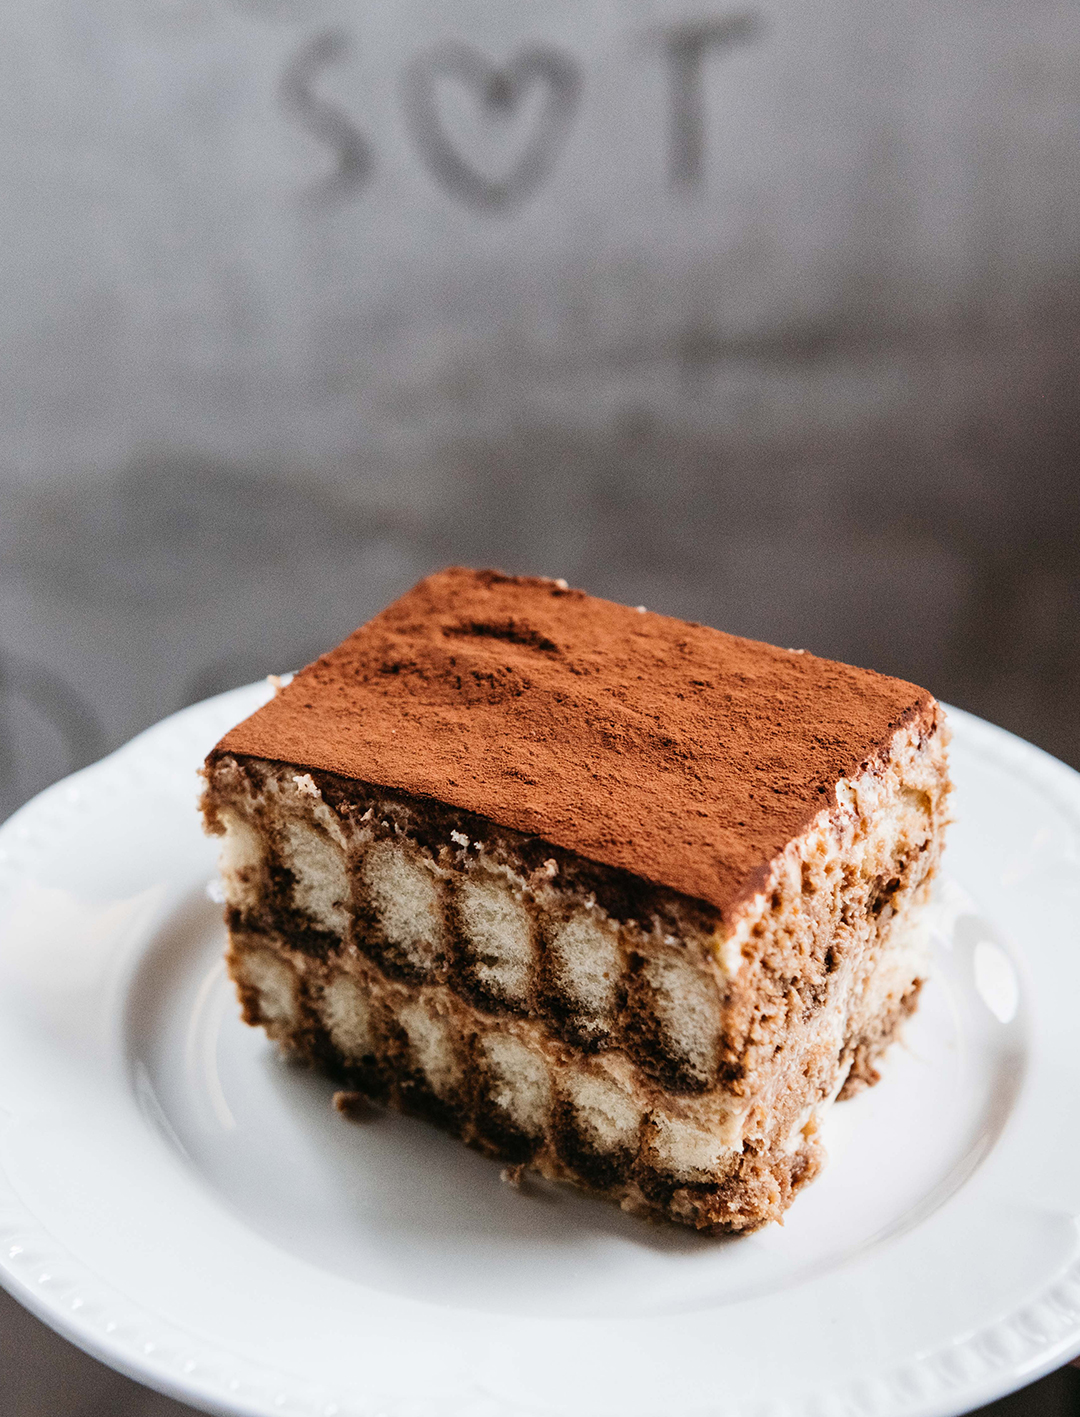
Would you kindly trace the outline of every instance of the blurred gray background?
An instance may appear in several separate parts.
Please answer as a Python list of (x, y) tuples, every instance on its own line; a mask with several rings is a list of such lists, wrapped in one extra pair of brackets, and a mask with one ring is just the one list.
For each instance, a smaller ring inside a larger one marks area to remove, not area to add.
[[(596, 593), (900, 674), (1080, 765), (1080, 28), (1075, 0), (750, 0), (394, 0), (11, 0), (0, 20), (0, 814), (175, 709), (233, 685), (307, 662), (431, 568), (453, 561), (561, 576)], [(106, 1372), (0, 1299), (0, 1411), (13, 1417), (158, 1416), (183, 1410)], [(1080, 1412), (1076, 1374), (1067, 1370), (992, 1409), (1019, 1417)]]

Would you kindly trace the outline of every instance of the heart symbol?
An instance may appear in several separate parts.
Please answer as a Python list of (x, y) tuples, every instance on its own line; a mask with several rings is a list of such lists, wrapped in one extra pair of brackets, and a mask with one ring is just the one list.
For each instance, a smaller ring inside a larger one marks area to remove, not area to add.
[[(507, 209), (523, 201), (545, 177), (567, 135), (579, 100), (580, 82), (577, 66), (569, 57), (540, 45), (523, 51), (509, 64), (499, 68), (470, 47), (455, 44), (441, 47), (418, 57), (406, 72), (404, 107), (414, 138), (434, 177), (450, 194), (478, 208), (494, 211)], [(523, 102), (536, 92), (540, 99), (527, 140), (511, 170), (496, 178), (486, 176), (462, 155), (448, 134), (439, 107), (436, 90), (439, 79), (448, 79), (465, 88), (485, 118), (502, 128), (523, 110)]]

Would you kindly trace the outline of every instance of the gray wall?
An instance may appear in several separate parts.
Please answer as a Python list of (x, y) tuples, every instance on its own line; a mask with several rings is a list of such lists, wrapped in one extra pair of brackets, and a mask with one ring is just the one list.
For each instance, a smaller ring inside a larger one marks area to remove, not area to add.
[(1078, 453), (1080, 33), (1072, 0), (914, 0), (882, 7), (863, 0), (542, 0), (402, 0), (390, 7), (345, 0), (57, 0), (4, 12), (0, 240), (5, 278), (0, 323), (0, 797), (2, 809), (188, 700), (313, 656), (428, 569), (451, 559), (562, 575), (597, 592), (904, 674), (1080, 763), (1080, 485)]
[[(1080, 764), (1080, 157), (1080, 30), (1072, 0), (533, 0), (93, 0), (25, 1), (0, 15), (0, 813), (187, 701), (312, 658), (429, 569), (452, 560), (562, 576), (601, 594), (902, 674)], [(113, 1409), (90, 1405), (42, 1399), (55, 1417)]]

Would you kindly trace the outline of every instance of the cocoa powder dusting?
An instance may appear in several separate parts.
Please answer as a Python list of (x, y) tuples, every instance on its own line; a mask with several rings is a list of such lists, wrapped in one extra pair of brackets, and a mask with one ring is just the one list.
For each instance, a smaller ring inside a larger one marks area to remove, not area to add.
[(301, 673), (269, 703), (227, 734), (212, 754), (239, 753), (317, 769), (445, 802), (731, 912), (764, 876), (768, 864), (822, 807), (835, 801), (835, 783), (886, 752), (897, 727), (916, 718), (931, 730), (937, 705), (926, 691), (897, 679), (594, 598), (553, 581), (454, 568), (429, 577)]

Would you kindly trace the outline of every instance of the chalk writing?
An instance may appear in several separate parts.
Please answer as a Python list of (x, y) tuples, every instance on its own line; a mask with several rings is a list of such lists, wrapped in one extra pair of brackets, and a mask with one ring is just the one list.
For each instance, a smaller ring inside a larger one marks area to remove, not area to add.
[(674, 185), (686, 187), (697, 186), (703, 178), (706, 129), (702, 71), (706, 55), (713, 51), (752, 41), (758, 37), (762, 27), (756, 14), (746, 12), (713, 19), (689, 21), (668, 29), (663, 33), (670, 74), (670, 176)]
[(375, 160), (371, 145), (346, 114), (315, 92), (314, 82), (323, 69), (336, 62), (349, 51), (349, 37), (341, 30), (328, 30), (318, 34), (304, 44), (288, 65), (281, 79), (281, 98), (285, 107), (311, 135), (335, 153), (337, 160), (336, 169), (312, 189), (309, 194), (316, 200), (329, 201), (356, 194), (363, 188), (373, 171)]
[[(473, 209), (493, 213), (510, 211), (531, 197), (551, 172), (570, 133), (583, 90), (581, 67), (575, 57), (549, 45), (533, 44), (508, 61), (498, 64), (467, 44), (451, 42), (426, 50), (405, 63), (402, 78), (402, 107), (407, 130), (426, 169), (445, 193)], [(668, 73), (669, 129), (668, 179), (673, 187), (689, 192), (704, 181), (706, 151), (705, 68), (710, 56), (757, 40), (764, 28), (757, 12), (745, 11), (686, 20), (651, 33), (652, 45), (659, 45)], [(373, 146), (345, 111), (315, 91), (321, 72), (347, 56), (350, 40), (345, 32), (333, 28), (308, 39), (289, 62), (281, 81), (281, 98), (290, 115), (336, 156), (336, 168), (310, 194), (323, 201), (357, 196), (369, 184), (376, 162)], [(448, 119), (448, 99), (454, 92), (480, 124), (471, 130), (483, 145), (505, 155), (504, 163), (485, 161)]]

